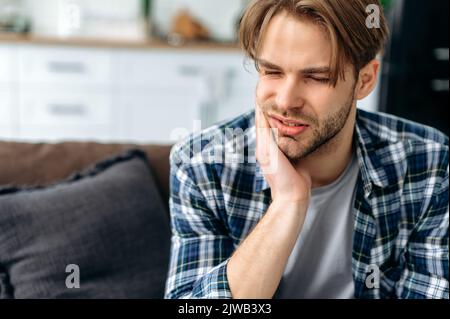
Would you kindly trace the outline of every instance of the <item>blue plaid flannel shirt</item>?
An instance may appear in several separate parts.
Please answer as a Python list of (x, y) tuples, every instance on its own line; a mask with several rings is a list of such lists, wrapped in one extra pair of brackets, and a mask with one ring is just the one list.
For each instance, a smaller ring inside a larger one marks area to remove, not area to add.
[[(449, 298), (449, 195), (448, 191), (449, 153), (447, 136), (431, 128), (389, 115), (358, 110), (355, 128), (354, 141), (360, 170), (357, 182), (356, 198), (354, 204), (354, 222), (352, 266), (356, 298)], [(189, 137), (175, 146), (171, 154), (171, 196), (170, 200), (172, 237), (171, 256), (165, 298), (232, 298), (227, 279), (226, 266), (233, 252), (263, 216), (271, 202), (270, 189), (262, 174), (260, 167), (254, 159), (255, 135), (254, 110)], [(365, 284), (375, 265), (379, 271), (379, 283), (370, 285)], [(226, 128), (241, 130), (248, 133), (237, 143), (238, 138), (225, 134)], [(238, 157), (225, 159), (230, 149), (245, 156), (244, 163)]]

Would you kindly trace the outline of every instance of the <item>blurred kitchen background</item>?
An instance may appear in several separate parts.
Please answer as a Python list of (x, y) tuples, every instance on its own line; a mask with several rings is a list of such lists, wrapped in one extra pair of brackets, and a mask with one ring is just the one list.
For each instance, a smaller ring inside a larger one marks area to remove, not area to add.
[[(249, 0), (0, 0), (0, 140), (41, 141), (85, 140), (109, 142), (158, 143), (173, 143), (185, 135), (254, 108), (254, 94), (257, 77), (252, 64), (246, 61), (237, 44), (236, 33), (239, 19)], [(448, 28), (449, 0), (383, 0), (392, 34), (384, 56), (380, 82), (373, 94), (359, 103), (359, 107), (398, 115), (435, 127), (448, 134), (448, 58)]]

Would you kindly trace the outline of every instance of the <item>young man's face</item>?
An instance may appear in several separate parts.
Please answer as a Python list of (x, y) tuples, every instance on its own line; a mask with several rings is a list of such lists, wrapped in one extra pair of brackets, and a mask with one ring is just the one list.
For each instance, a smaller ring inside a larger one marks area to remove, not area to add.
[(261, 107), (267, 118), (271, 127), (278, 130), (278, 145), (285, 155), (291, 160), (298, 160), (332, 143), (345, 126), (349, 127), (350, 114), (354, 104), (355, 77), (351, 67), (347, 67), (344, 81), (340, 78), (335, 88), (329, 82), (330, 77), (328, 72), (331, 53), (331, 45), (326, 33), (321, 27), (305, 19), (301, 20), (281, 12), (271, 20), (262, 44), (258, 62), (260, 69), (260, 77), (257, 89), (257, 102)]

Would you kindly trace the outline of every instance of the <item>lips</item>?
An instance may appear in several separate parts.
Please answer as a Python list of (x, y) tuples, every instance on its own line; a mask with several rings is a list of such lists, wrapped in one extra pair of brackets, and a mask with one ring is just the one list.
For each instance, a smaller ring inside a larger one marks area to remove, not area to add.
[(309, 125), (300, 121), (293, 120), (284, 118), (280, 116), (269, 114), (269, 121), (271, 125), (272, 128), (274, 128), (278, 129), (280, 135), (287, 136), (296, 136), (305, 131), (309, 128)]

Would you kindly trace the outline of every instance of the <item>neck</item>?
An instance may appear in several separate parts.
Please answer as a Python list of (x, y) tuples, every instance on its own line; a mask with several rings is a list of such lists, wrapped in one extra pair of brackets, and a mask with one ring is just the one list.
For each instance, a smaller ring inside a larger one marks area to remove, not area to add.
[(296, 166), (301, 167), (309, 172), (312, 182), (312, 188), (315, 188), (331, 184), (342, 174), (348, 165), (352, 157), (353, 151), (353, 139), (356, 110), (354, 107), (343, 129), (331, 140), (316, 151), (299, 161)]

